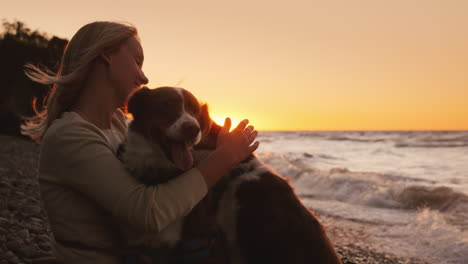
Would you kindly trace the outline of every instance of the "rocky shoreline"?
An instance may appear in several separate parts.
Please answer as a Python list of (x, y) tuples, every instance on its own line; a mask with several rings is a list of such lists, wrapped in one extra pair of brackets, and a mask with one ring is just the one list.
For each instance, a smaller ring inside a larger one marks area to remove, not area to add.
[[(37, 169), (39, 149), (38, 145), (30, 141), (15, 137), (0, 135), (0, 264), (43, 263), (54, 263), (54, 259), (51, 245), (53, 237), (48, 222), (46, 213), (43, 208), (39, 193), (39, 188), (37, 178)], [(418, 260), (400, 258), (387, 254), (374, 251), (340, 239), (339, 230), (329, 226), (330, 235), (336, 246), (337, 250), (342, 259), (344, 264), (423, 264), (426, 263)]]
[(37, 167), (39, 148), (36, 144), (26, 140), (13, 137), (5, 136), (0, 136), (0, 245), (0, 264), (15, 263), (47, 263), (47, 260), (53, 258), (51, 243), (52, 234), (49, 227), (46, 213), (43, 208), (40, 198), (37, 177)]

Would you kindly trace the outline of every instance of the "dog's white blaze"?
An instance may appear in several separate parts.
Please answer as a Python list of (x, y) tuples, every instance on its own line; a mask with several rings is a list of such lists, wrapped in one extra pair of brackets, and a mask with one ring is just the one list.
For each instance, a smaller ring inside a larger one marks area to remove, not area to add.
[[(197, 119), (185, 111), (185, 107), (183, 102), (182, 104), (182, 115), (170, 126), (166, 129), (166, 135), (176, 140), (181, 137), (180, 132), (181, 130), (182, 132), (181, 126), (186, 122), (192, 123), (197, 125), (200, 130), (200, 124), (199, 124)], [(184, 101), (183, 90), (182, 88), (175, 88), (177, 92), (178, 92), (182, 99), (182, 101)], [(197, 134), (196, 141), (193, 143), (196, 144), (201, 140), (201, 131)]]
[(236, 229), (237, 213), (239, 206), (236, 196), (239, 186), (243, 183), (249, 181), (260, 180), (259, 171), (256, 170), (242, 175), (229, 184), (222, 197), (220, 200), (219, 207), (216, 217), (217, 222), (219, 226), (226, 235), (226, 237), (229, 247), (233, 251), (230, 254), (232, 263), (239, 264), (246, 263), (237, 245)]

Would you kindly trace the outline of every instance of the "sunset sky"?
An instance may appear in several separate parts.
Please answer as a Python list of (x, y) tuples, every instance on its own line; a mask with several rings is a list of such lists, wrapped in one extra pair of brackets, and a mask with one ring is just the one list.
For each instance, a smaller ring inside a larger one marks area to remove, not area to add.
[(247, 117), (259, 130), (393, 130), (434, 129), (439, 130), (468, 129), (468, 0), (344, 0), (340, 1), (288, 0), (241, 0), (153, 1), (86, 0), (71, 2), (44, 0), (39, 1), (9, 1), (1, 5), (0, 17), (11, 22), (16, 19), (26, 23), (27, 27), (69, 39), (84, 24), (97, 20), (125, 21), (134, 24), (138, 29), (145, 55), (144, 70), (150, 81), (149, 87), (168, 85), (184, 87), (209, 104), (216, 121), (230, 115), (236, 121)]

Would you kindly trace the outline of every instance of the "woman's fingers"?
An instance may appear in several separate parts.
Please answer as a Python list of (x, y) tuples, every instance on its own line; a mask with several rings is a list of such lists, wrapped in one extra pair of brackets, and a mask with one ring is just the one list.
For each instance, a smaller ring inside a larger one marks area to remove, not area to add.
[(249, 122), (249, 120), (247, 119), (243, 119), (245, 120), (242, 120), (234, 130), (234, 131), (238, 132), (242, 132), (244, 131), (246, 127)]
[(235, 151), (233, 153), (237, 151), (241, 156), (250, 154), (256, 150), (259, 146), (259, 142), (255, 140), (258, 135), (258, 131), (256, 131), (252, 125), (247, 126), (249, 122), (248, 118), (243, 120), (230, 132), (229, 132), (232, 123), (230, 118), (226, 118), (224, 125), (220, 133), (224, 136), (217, 138), (222, 141), (217, 141), (219, 145), (221, 142), (225, 142), (228, 144), (235, 144), (231, 146), (233, 146)]
[(258, 131), (254, 130), (249, 136), (247, 139), (247, 141), (249, 145), (252, 144), (258, 135)]
[(231, 126), (231, 120), (229, 117), (225, 119), (224, 125), (222, 131), (224, 133), (229, 133)]
[[(258, 135), (258, 131), (254, 130), (254, 126), (250, 125), (242, 131), (242, 134), (244, 138), (249, 146), (253, 143)], [(243, 126), (242, 122), (241, 122), (237, 128), (241, 128)], [(248, 122), (248, 120), (244, 120), (243, 122), (246, 121), (247, 121), (247, 123), (244, 124), (247, 124)], [(258, 145), (257, 146), (258, 148)]]
[(252, 134), (252, 132), (254, 129), (255, 128), (251, 125), (246, 128), (245, 129), (242, 133), (246, 139), (249, 139), (251, 134)]
[(259, 141), (256, 141), (255, 143), (250, 146), (249, 145), (249, 149), (250, 153), (254, 152), (259, 146)]

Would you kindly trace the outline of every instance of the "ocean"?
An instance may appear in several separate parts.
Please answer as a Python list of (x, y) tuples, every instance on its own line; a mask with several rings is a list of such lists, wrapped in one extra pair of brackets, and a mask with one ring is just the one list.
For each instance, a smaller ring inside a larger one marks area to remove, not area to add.
[(348, 242), (362, 247), (407, 258), (417, 258), (432, 264), (455, 263), (459, 264), (468, 263), (468, 131), (286, 131), (282, 132), (262, 131), (257, 138), (261, 143), (257, 153), (260, 159), (283, 176), (289, 179), (298, 196), (306, 206), (319, 215), (326, 223), (334, 228), (334, 233), (340, 235), (340, 243)]

